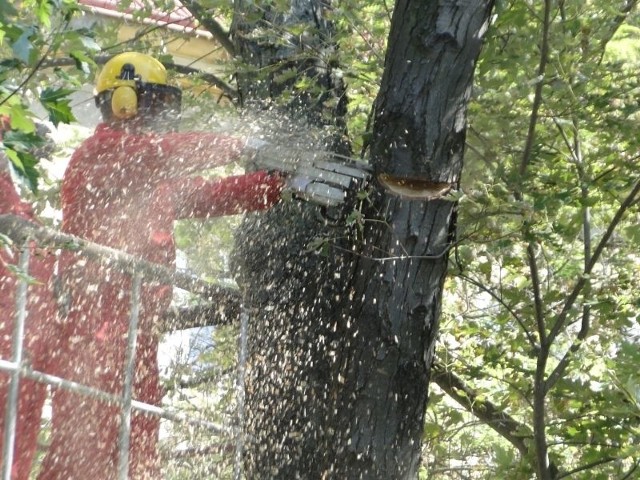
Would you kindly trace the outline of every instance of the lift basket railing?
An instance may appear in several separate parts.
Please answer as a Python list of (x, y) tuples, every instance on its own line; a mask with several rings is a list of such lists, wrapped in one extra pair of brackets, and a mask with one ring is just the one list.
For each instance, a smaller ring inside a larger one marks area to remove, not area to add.
[[(219, 301), (224, 298), (237, 298), (237, 290), (216, 285), (189, 274), (143, 260), (125, 252), (91, 242), (84, 239), (35, 224), (19, 216), (5, 214), (0, 216), (0, 232), (21, 247), (18, 268), (27, 275), (21, 275), (17, 283), (16, 314), (12, 343), (12, 359), (0, 359), (0, 371), (8, 372), (11, 376), (5, 413), (5, 424), (2, 457), (2, 480), (11, 480), (11, 460), (14, 456), (15, 430), (17, 420), (19, 383), (22, 378), (33, 380), (111, 403), (119, 406), (121, 419), (118, 443), (119, 453), (118, 480), (128, 479), (129, 449), (131, 430), (131, 413), (135, 410), (174, 422), (186, 423), (207, 429), (213, 434), (229, 437), (236, 436), (235, 475), (239, 479), (242, 443), (239, 439), (239, 428), (233, 429), (135, 400), (132, 396), (141, 284), (145, 281), (169, 284), (198, 295), (208, 302)], [(125, 373), (122, 395), (116, 395), (56, 376), (31, 369), (23, 360), (23, 349), (28, 291), (29, 247), (30, 242), (46, 247), (73, 250), (91, 260), (132, 276), (131, 305), (128, 332), (128, 342), (125, 357)], [(240, 347), (239, 375), (243, 375), (244, 369), (242, 363), (246, 356), (246, 339), (241, 338)], [(245, 392), (238, 391), (238, 419), (242, 418), (241, 410)], [(242, 387), (242, 379), (238, 378), (237, 386)], [(246, 325), (241, 326), (241, 334), (246, 331)]]

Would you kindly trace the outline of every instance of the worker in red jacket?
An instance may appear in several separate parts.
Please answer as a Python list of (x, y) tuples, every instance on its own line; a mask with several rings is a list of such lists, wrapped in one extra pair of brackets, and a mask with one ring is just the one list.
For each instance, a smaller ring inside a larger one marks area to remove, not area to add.
[[(23, 351), (23, 362), (29, 365), (33, 370), (47, 371), (56, 349), (55, 343), (50, 342), (56, 308), (50, 285), (55, 258), (51, 253), (31, 245), (28, 275), (34, 279), (28, 286)], [(37, 437), (40, 430), (42, 410), (46, 395), (46, 385), (32, 380), (20, 379), (11, 479), (16, 480), (28, 480), (37, 444)], [(20, 252), (18, 246), (4, 245), (0, 239), (0, 357), (4, 360), (12, 360), (13, 350), (12, 346), (16, 315), (16, 300), (19, 277), (15, 269), (19, 261)], [(31, 205), (21, 199), (14, 187), (6, 158), (0, 158), (0, 214), (16, 215), (31, 221), (36, 221)], [(10, 373), (0, 370), (0, 452), (2, 452), (6, 410), (10, 380)]]
[[(115, 56), (105, 64), (97, 79), (96, 102), (102, 112), (104, 121), (73, 155), (64, 176), (61, 191), (63, 216), (62, 231), (126, 252), (145, 260), (174, 267), (175, 253), (173, 223), (175, 219), (212, 217), (266, 209), (279, 202), (284, 177), (262, 171), (215, 180), (206, 180), (192, 173), (232, 162), (250, 150), (246, 140), (210, 133), (182, 133), (174, 131), (181, 102), (181, 91), (167, 84), (167, 74), (162, 64), (150, 56), (131, 52)], [(105, 267), (67, 250), (61, 254), (59, 269), (64, 290), (68, 296), (56, 336), (66, 341), (55, 369), (61, 377), (117, 395), (122, 395), (127, 334), (131, 308), (131, 276)], [(51, 441), (39, 478), (45, 480), (102, 480), (115, 478), (118, 462), (119, 407), (100, 400), (55, 388), (52, 401), (53, 413)], [(173, 287), (148, 281), (143, 283), (136, 354), (133, 399), (159, 406), (162, 397), (157, 364), (158, 334), (154, 326), (170, 304)], [(158, 453), (156, 449), (159, 427), (159, 418), (133, 411), (128, 470), (130, 479), (160, 479)]]

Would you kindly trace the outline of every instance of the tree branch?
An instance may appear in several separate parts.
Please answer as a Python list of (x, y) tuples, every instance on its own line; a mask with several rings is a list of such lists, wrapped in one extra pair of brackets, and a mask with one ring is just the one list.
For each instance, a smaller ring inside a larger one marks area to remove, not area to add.
[(461, 278), (475, 286), (491, 296), (501, 305), (503, 306), (520, 326), (528, 340), (528, 341), (532, 348), (537, 349), (538, 347), (537, 343), (533, 335), (526, 327), (523, 321), (515, 311), (506, 303), (502, 297), (495, 292), (478, 281), (458, 271), (455, 275)]
[(540, 286), (540, 277), (536, 259), (535, 257), (534, 244), (530, 241), (527, 246), (527, 256), (531, 277), (531, 281), (534, 297), (534, 307), (536, 323), (539, 337), (540, 345), (546, 344), (546, 334), (543, 302), (542, 302)]
[[(584, 257), (584, 269), (587, 270), (591, 257), (591, 252), (592, 248), (591, 241), (591, 220), (589, 204), (588, 200), (589, 194), (583, 162), (582, 152), (578, 135), (578, 128), (577, 121), (574, 117), (573, 123), (574, 141), (572, 146), (564, 134), (564, 131), (554, 116), (554, 122), (563, 135), (567, 146), (570, 150), (576, 166), (581, 187), (581, 193), (583, 208), (583, 227), (584, 247), (583, 251)], [(546, 381), (545, 388), (548, 392), (562, 376), (569, 364), (571, 358), (579, 349), (582, 343), (587, 336), (590, 328), (591, 307), (585, 302), (582, 313), (581, 328), (576, 338), (570, 347)]]
[[(236, 99), (239, 93), (227, 83), (215, 75), (203, 72), (198, 69), (192, 67), (181, 65), (171, 62), (162, 62), (166, 67), (179, 73), (188, 74), (198, 74), (201, 79), (223, 91), (225, 95), (232, 99)], [(68, 66), (73, 66), (77, 63), (74, 59), (67, 57), (49, 58), (40, 65), (39, 68), (50, 68)], [(94, 57), (94, 61), (99, 65), (106, 63), (113, 55), (99, 55)]]
[(620, 480), (627, 480), (631, 478), (632, 478), (632, 476), (640, 466), (640, 462), (639, 461), (635, 461), (633, 466), (631, 468)]
[(525, 438), (531, 438), (531, 434), (522, 435), (518, 432), (529, 432), (528, 426), (517, 421), (490, 402), (484, 399), (461, 379), (451, 372), (446, 370), (442, 364), (434, 362), (431, 373), (433, 381), (454, 400), (512, 444), (520, 453), (524, 457), (528, 454), (529, 450), (525, 442)]
[(191, 378), (168, 381), (165, 387), (167, 391), (172, 391), (178, 389), (187, 389), (196, 388), (204, 384), (214, 381), (219, 381), (224, 375), (228, 375), (234, 373), (234, 367), (222, 370), (216, 369), (208, 369), (203, 371)]
[(587, 464), (583, 465), (572, 470), (564, 473), (557, 476), (557, 480), (562, 478), (569, 477), (573, 475), (582, 471), (588, 470), (597, 466), (617, 460), (617, 457), (607, 457), (600, 459)]
[(166, 312), (158, 326), (159, 331), (163, 333), (184, 329), (209, 326), (217, 326), (230, 325), (238, 322), (241, 309), (241, 295), (236, 292), (229, 291), (211, 298), (211, 304), (192, 307), (184, 307), (171, 309)]
[(550, 0), (545, 0), (544, 13), (544, 19), (540, 53), (540, 60), (537, 71), (536, 84), (532, 108), (526, 141), (519, 171), (520, 175), (524, 176), (531, 159), (534, 144), (535, 132), (539, 116), (539, 110), (542, 103), (542, 90), (545, 83), (544, 78), (548, 61), (549, 43), (550, 17), (551, 4)]
[(235, 56), (235, 48), (229, 37), (229, 33), (223, 28), (221, 24), (214, 19), (210, 12), (209, 12), (198, 2), (190, 0), (183, 0), (181, 3), (200, 23), (206, 30), (210, 32), (221, 45), (231, 56)]
[(537, 359), (536, 369), (534, 377), (533, 402), (533, 420), (536, 467), (538, 474), (538, 480), (553, 480), (548, 453), (548, 446), (546, 438), (546, 395), (547, 391), (545, 381), (545, 375), (546, 367), (549, 355), (549, 347), (546, 342), (541, 344)]
[(220, 89), (225, 95), (234, 100), (238, 98), (238, 91), (232, 87), (217, 76), (209, 73), (206, 73), (192, 67), (176, 64), (172, 62), (164, 62), (166, 67), (177, 72), (185, 74), (198, 74), (201, 79), (214, 86)]
[(624, 23), (631, 12), (638, 4), (638, 0), (625, 0), (624, 4), (620, 10), (620, 14), (615, 17), (612, 23), (612, 27), (608, 33), (600, 42), (600, 58), (598, 63), (602, 62), (608, 44), (618, 30)]
[[(33, 68), (29, 72), (27, 76), (23, 79), (21, 83), (14, 88), (9, 94), (0, 100), (0, 106), (6, 103), (15, 95), (19, 92), (22, 91), (25, 86), (33, 77), (43, 66), (46, 62), (46, 60), (50, 53), (52, 48), (52, 44), (48, 44), (44, 53)], [(64, 22), (66, 23), (60, 28), (63, 30), (68, 27), (68, 22)]]
[[(549, 350), (539, 288), (540, 287), (533, 242), (529, 241), (527, 247), (527, 254), (529, 266), (532, 276), (532, 283), (534, 291), (536, 322), (538, 327), (540, 346), (538, 353), (534, 384), (533, 413), (534, 449), (536, 469), (538, 476), (538, 480), (552, 480), (553, 475), (548, 455), (548, 446), (546, 442), (545, 403), (545, 373)], [(540, 59), (537, 72), (536, 84), (527, 137), (519, 171), (520, 175), (524, 176), (531, 161), (539, 112), (542, 101), (542, 93), (549, 52), (549, 38), (551, 22), (551, 12), (552, 4), (551, 0), (545, 0), (540, 51)], [(518, 188), (516, 192), (516, 198), (522, 199), (523, 196)], [(525, 221), (525, 234), (529, 227)]]

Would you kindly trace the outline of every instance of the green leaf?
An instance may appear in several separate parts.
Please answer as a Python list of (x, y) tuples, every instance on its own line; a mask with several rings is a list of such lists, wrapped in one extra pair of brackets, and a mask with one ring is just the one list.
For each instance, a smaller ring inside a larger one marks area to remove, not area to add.
[(85, 73), (89, 73), (90, 71), (89, 66), (95, 66), (95, 61), (81, 50), (74, 50), (70, 52), (70, 56), (75, 60), (76, 67)]
[(23, 281), (30, 285), (42, 284), (37, 279), (31, 276), (25, 271), (16, 266), (17, 265), (7, 264), (5, 267), (13, 274), (16, 276), (19, 281)]
[(5, 153), (18, 174), (24, 178), (30, 190), (35, 193), (37, 192), (37, 186), (39, 174), (35, 167), (37, 164), (37, 159), (31, 153), (25, 152), (19, 152), (12, 149), (5, 149)]
[[(8, 108), (3, 110), (1, 113), (6, 115), (10, 118), (12, 131), (6, 134), (4, 140), (6, 140), (6, 137), (10, 138), (19, 139), (18, 132), (29, 134), (34, 133), (36, 129), (35, 124), (32, 119), (30, 113), (23, 105), (18, 103), (12, 105)], [(31, 143), (30, 139), (27, 143)]]
[(513, 450), (514, 449), (502, 447), (501, 445), (495, 445), (494, 448), (495, 459), (497, 464), (503, 467), (511, 466), (515, 462), (515, 458)]
[[(5, 146), (18, 152), (29, 152), (43, 146), (44, 140), (34, 132), (25, 131), (26, 130), (11, 130), (5, 133), (3, 139)], [(12, 127), (14, 127), (13, 118), (12, 119)]]
[[(99, 44), (95, 41), (95, 39), (87, 35), (81, 35), (80, 39), (82, 43), (83, 47), (92, 52), (98, 52), (102, 49)], [(95, 62), (90, 62), (93, 63)]]
[(640, 225), (634, 224), (636, 225), (629, 225), (624, 228), (624, 234), (628, 237), (630, 241), (636, 244), (640, 244)]
[(38, 0), (36, 3), (36, 14), (41, 24), (48, 28), (52, 27), (51, 25), (52, 2), (49, 0)]
[(425, 438), (430, 439), (436, 439), (442, 435), (443, 429), (439, 424), (432, 422), (425, 422), (424, 429), (424, 434)]
[(70, 105), (71, 100), (67, 97), (74, 91), (67, 89), (57, 89), (45, 88), (40, 95), (40, 101), (47, 111), (49, 115), (49, 120), (56, 126), (60, 123), (70, 123), (75, 120)]

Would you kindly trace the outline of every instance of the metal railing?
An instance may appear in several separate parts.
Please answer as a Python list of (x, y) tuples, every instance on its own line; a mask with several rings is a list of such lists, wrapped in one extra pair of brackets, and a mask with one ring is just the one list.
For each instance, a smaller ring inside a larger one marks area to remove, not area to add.
[[(18, 245), (22, 245), (18, 267), (21, 272), (29, 273), (29, 243), (34, 242), (39, 245), (67, 249), (77, 252), (94, 261), (132, 276), (131, 304), (125, 360), (125, 371), (122, 395), (116, 395), (50, 374), (34, 370), (23, 362), (23, 355), (28, 289), (28, 277), (22, 274), (17, 283), (16, 312), (12, 343), (12, 361), (0, 359), (0, 370), (11, 374), (5, 414), (5, 424), (2, 457), (2, 480), (10, 480), (15, 446), (15, 434), (18, 412), (19, 388), (21, 377), (94, 398), (120, 406), (120, 428), (118, 438), (119, 459), (117, 471), (119, 480), (127, 480), (129, 473), (129, 450), (131, 434), (131, 417), (134, 410), (174, 422), (185, 423), (204, 428), (215, 434), (235, 437), (234, 478), (242, 478), (242, 454), (243, 450), (242, 425), (232, 429), (204, 420), (191, 417), (133, 399), (133, 381), (135, 370), (135, 352), (137, 340), (141, 285), (143, 280), (161, 282), (195, 293), (209, 301), (229, 297), (237, 297), (237, 292), (232, 289), (211, 284), (197, 277), (146, 261), (121, 251), (40, 226), (14, 215), (0, 215), (0, 231)], [(248, 316), (243, 312), (241, 317), (239, 363), (236, 383), (237, 393), (237, 421), (242, 422), (244, 403), (244, 365), (246, 361), (246, 335)]]

